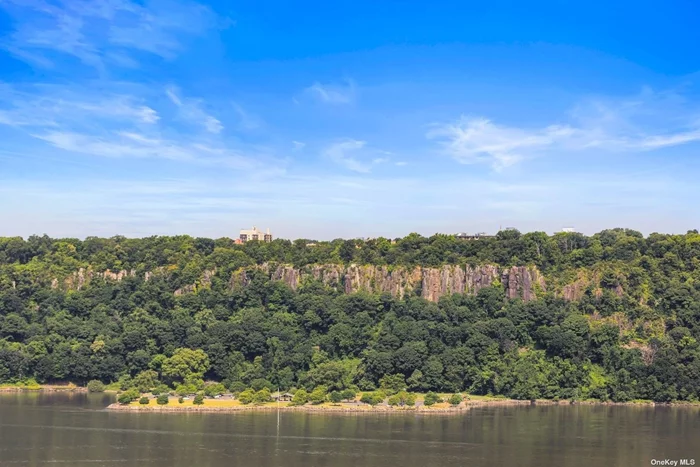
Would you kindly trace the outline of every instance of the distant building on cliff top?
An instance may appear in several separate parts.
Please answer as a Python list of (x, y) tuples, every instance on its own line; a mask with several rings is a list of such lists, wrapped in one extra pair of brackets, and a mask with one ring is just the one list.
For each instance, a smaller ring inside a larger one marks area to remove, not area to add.
[(235, 242), (239, 244), (249, 241), (255, 240), (267, 242), (271, 242), (273, 238), (269, 228), (265, 232), (259, 231), (255, 225), (252, 229), (248, 230), (241, 230), (239, 237)]

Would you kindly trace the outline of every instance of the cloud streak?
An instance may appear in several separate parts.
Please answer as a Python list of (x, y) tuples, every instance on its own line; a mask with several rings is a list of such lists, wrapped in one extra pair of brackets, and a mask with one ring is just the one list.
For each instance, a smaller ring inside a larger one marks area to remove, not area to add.
[(348, 80), (342, 84), (323, 84), (316, 82), (304, 91), (323, 103), (335, 105), (349, 104), (354, 102), (356, 94), (356, 87), (354, 81)]
[(556, 152), (562, 157), (570, 153), (594, 150), (614, 152), (636, 152), (651, 151), (700, 141), (700, 123), (692, 118), (693, 113), (686, 110), (673, 115), (674, 119), (686, 114), (686, 121), (676, 122), (667, 115), (668, 109), (664, 111), (658, 108), (658, 96), (646, 90), (642, 97), (612, 105), (595, 102), (582, 106), (586, 111), (575, 109), (573, 122), (565, 124), (555, 124), (540, 128), (533, 128), (502, 125), (483, 117), (462, 117), (455, 122), (436, 124), (427, 132), (426, 137), (437, 142), (443, 152), (462, 164), (486, 164), (497, 170), (502, 170), (524, 160)]
[[(72, 88), (64, 86), (26, 86), (22, 89), (0, 84), (0, 125), (9, 127), (49, 146), (69, 153), (109, 158), (160, 159), (203, 166), (263, 173), (284, 168), (287, 163), (274, 156), (274, 152), (262, 146), (247, 145), (235, 140), (225, 138), (220, 134), (223, 127), (219, 120), (203, 111), (203, 101), (182, 97), (169, 89), (168, 94), (176, 109), (175, 116), (170, 115), (166, 109), (158, 110), (148, 103), (147, 97), (118, 93), (119, 85), (110, 86), (116, 90), (114, 94), (102, 95), (89, 87)], [(123, 89), (133, 91), (144, 90), (131, 85)], [(187, 125), (180, 124), (182, 119)]]
[(388, 162), (390, 158), (384, 157), (371, 157), (380, 154), (386, 154), (386, 152), (368, 148), (366, 141), (350, 139), (346, 139), (327, 146), (323, 151), (324, 157), (343, 167), (348, 170), (360, 173), (369, 173), (374, 166)]
[(14, 20), (14, 30), (3, 40), (3, 47), (20, 59), (42, 66), (51, 66), (61, 55), (74, 57), (87, 65), (99, 68), (109, 65), (133, 67), (138, 63), (138, 53), (145, 53), (171, 59), (182, 49), (184, 40), (202, 33), (213, 26), (215, 15), (206, 7), (195, 2), (180, 1), (148, 2), (144, 3), (131, 0), (60, 0), (51, 2), (46, 0), (5, 0), (2, 4)]
[(204, 103), (200, 100), (181, 97), (177, 88), (171, 86), (165, 90), (167, 96), (179, 109), (180, 116), (185, 120), (196, 125), (200, 125), (210, 133), (219, 134), (224, 128), (220, 120), (206, 112), (203, 108)]

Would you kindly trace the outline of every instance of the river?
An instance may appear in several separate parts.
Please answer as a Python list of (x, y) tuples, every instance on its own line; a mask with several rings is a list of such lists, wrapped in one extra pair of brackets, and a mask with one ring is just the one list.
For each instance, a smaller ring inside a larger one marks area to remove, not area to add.
[(250, 467), (337, 467), (374, 466), (378, 467), (525, 466), (541, 467), (618, 466), (647, 466), (658, 460), (696, 460), (700, 466), (700, 410), (694, 407), (553, 406), (479, 408), (456, 415), (340, 414), (243, 412), (230, 414), (144, 413), (117, 413), (103, 410), (115, 397), (107, 394), (31, 393), (0, 394), (0, 466), (25, 465), (199, 467), (239, 466)]

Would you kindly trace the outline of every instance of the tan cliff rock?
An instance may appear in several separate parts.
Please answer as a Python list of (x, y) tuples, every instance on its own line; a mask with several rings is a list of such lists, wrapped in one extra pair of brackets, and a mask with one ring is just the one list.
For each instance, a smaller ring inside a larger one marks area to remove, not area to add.
[(133, 270), (124, 270), (116, 271), (106, 270), (102, 272), (96, 272), (90, 268), (81, 268), (64, 278), (62, 284), (57, 278), (53, 278), (51, 282), (51, 289), (59, 289), (63, 284), (63, 288), (67, 290), (80, 290), (94, 279), (100, 279), (116, 281), (120, 281), (127, 277), (135, 277), (137, 271)]
[[(531, 266), (518, 266), (503, 268), (493, 265), (470, 266), (446, 265), (436, 268), (383, 266), (350, 264), (346, 266), (337, 264), (312, 265), (300, 268), (284, 265), (266, 263), (234, 272), (229, 281), (230, 288), (246, 287), (250, 284), (252, 271), (258, 271), (264, 274), (268, 280), (283, 282), (293, 290), (298, 290), (301, 285), (309, 281), (317, 281), (348, 294), (360, 292), (377, 293), (386, 293), (398, 298), (417, 294), (429, 301), (436, 302), (444, 296), (456, 293), (476, 294), (480, 289), (494, 285), (504, 286), (506, 296), (510, 299), (520, 298), (527, 302), (536, 298), (538, 294), (546, 291), (545, 281), (538, 269)], [(79, 290), (95, 279), (121, 281), (127, 277), (136, 277), (136, 271), (130, 270), (96, 272), (89, 268), (82, 268), (62, 280), (54, 278), (51, 283), (53, 289)], [(174, 295), (179, 296), (208, 288), (217, 272), (216, 268), (205, 270), (196, 283), (184, 285), (174, 290)], [(165, 274), (164, 269), (143, 273), (143, 281), (151, 281), (155, 274)]]
[[(601, 275), (598, 271), (589, 272), (581, 269), (577, 274), (576, 279), (560, 287), (557, 295), (568, 301), (578, 301), (582, 299), (586, 293), (590, 291), (596, 298), (600, 298), (603, 294), (603, 288), (601, 284)], [(618, 297), (622, 297), (625, 293), (623, 286), (619, 284), (612, 289)]]
[(439, 268), (424, 268), (419, 266), (411, 268), (352, 264), (348, 266), (331, 264), (325, 265), (315, 265), (304, 268), (297, 268), (287, 265), (278, 265), (264, 264), (253, 268), (238, 270), (231, 278), (230, 287), (246, 287), (250, 282), (249, 271), (256, 270), (263, 272), (269, 279), (283, 282), (295, 291), (305, 280), (312, 279), (350, 294), (362, 291), (373, 293), (388, 293), (395, 297), (401, 298), (419, 291), (421, 296), (430, 301), (436, 302), (443, 296), (455, 293), (464, 293), (475, 294), (482, 288), (497, 284), (505, 286), (506, 296), (511, 299), (520, 298), (526, 301), (535, 299), (538, 288), (541, 292), (546, 290), (544, 279), (535, 267), (520, 267), (502, 268), (492, 265), (475, 266), (446, 265)]

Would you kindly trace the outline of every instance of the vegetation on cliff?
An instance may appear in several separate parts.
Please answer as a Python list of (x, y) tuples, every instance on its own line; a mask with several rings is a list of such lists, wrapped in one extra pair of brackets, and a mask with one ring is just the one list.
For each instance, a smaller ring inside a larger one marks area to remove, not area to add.
[[(697, 400), (700, 395), (700, 236), (695, 230), (684, 235), (653, 234), (646, 238), (634, 231), (613, 228), (594, 235), (500, 232), (496, 238), (468, 241), (440, 234), (426, 239), (414, 233), (402, 239), (338, 240), (332, 242), (284, 241), (235, 245), (233, 240), (180, 237), (57, 239), (45, 237), (0, 238), (0, 383), (15, 383), (35, 377), (40, 383), (69, 380), (82, 384), (94, 380), (142, 389), (168, 387), (184, 393), (202, 390), (204, 380), (220, 381), (232, 391), (294, 388), (373, 391), (390, 383), (401, 390), (504, 395), (513, 398), (596, 398), (604, 400)], [(348, 288), (349, 280), (365, 285)]]

